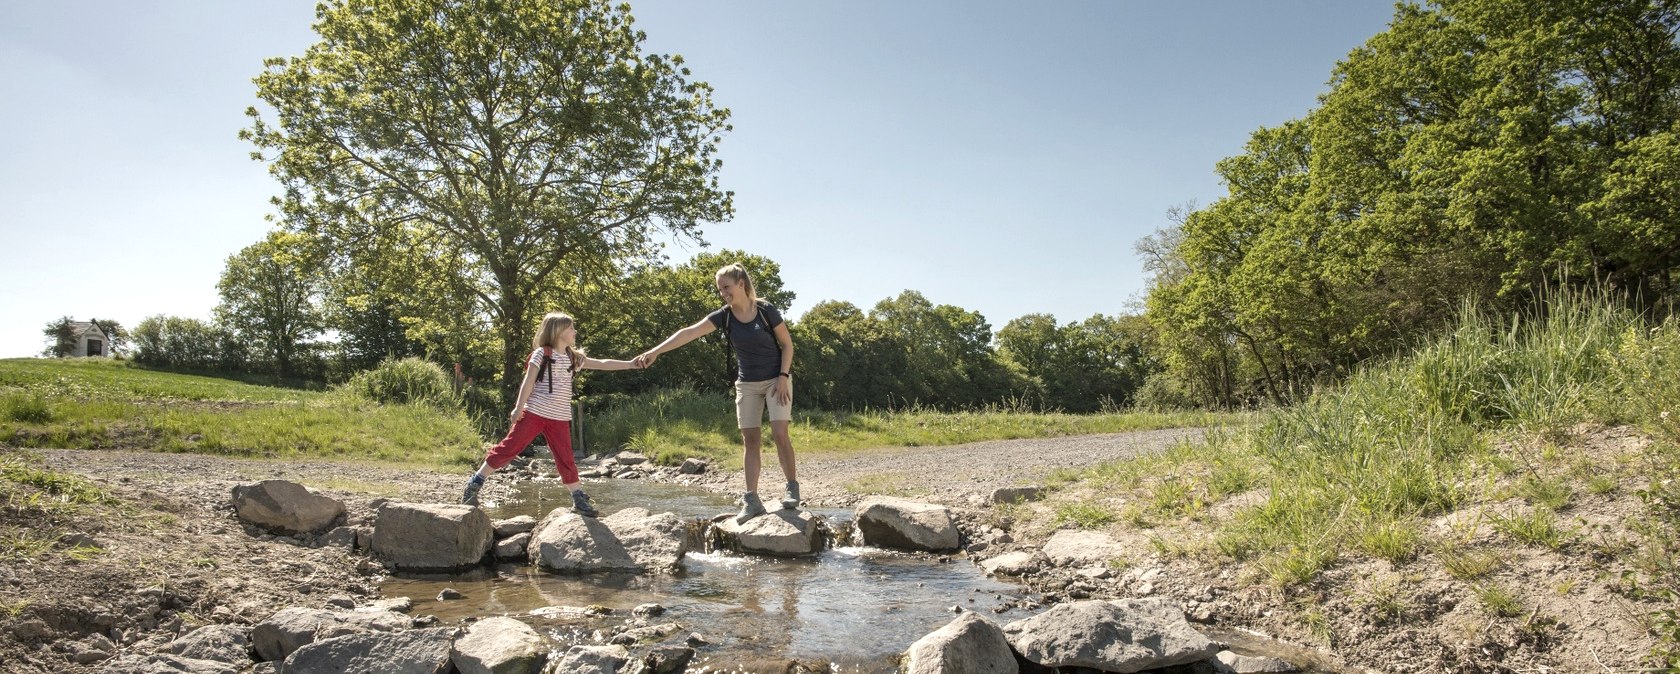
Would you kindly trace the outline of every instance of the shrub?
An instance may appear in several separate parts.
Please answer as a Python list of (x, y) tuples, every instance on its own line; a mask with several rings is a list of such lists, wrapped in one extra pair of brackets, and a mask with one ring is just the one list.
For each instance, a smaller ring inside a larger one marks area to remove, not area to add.
[(376, 368), (356, 374), (344, 385), (344, 389), (365, 399), (385, 404), (423, 403), (446, 409), (457, 409), (461, 407), (461, 398), (454, 390), (452, 380), (440, 365), (417, 358), (409, 358), (384, 361)]

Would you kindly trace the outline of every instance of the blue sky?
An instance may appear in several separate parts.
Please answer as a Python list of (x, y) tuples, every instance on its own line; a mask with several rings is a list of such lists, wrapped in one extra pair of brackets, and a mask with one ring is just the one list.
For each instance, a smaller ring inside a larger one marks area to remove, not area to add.
[[(1192, 200), (1205, 205), (1223, 194), (1213, 163), (1238, 152), (1251, 131), (1301, 116), (1314, 106), (1335, 63), (1389, 22), (1392, 2), (1363, 0), (1124, 2), (813, 2), (646, 0), (631, 3), (649, 52), (683, 54), (696, 77), (714, 85), (716, 103), (733, 109), (735, 130), (722, 142), (723, 185), (736, 193), (736, 217), (705, 228), (712, 247), (742, 248), (780, 262), (785, 284), (798, 294), (792, 317), (821, 300), (846, 300), (865, 308), (907, 289), (983, 314), (995, 329), (1026, 313), (1047, 312), (1064, 322), (1129, 311), (1146, 282), (1132, 244), (1164, 224), (1166, 209)], [(312, 41), (313, 2), (85, 1), (0, 3), (0, 252), (0, 358), (40, 353), (44, 324), (60, 316), (113, 318), (131, 327), (153, 313), (208, 318), (217, 300), (214, 287), (226, 257), (263, 236), (276, 185), (238, 137), (264, 57), (299, 55)], [(646, 345), (594, 345), (609, 352), (638, 350)], [(669, 255), (685, 260), (694, 250), (675, 248)]]

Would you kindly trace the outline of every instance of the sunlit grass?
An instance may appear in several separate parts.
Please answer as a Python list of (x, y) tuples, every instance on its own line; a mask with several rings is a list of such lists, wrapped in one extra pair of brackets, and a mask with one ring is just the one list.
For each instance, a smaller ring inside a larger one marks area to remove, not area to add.
[(0, 359), (0, 401), (39, 400), (46, 414), (32, 412), (34, 403), (4, 402), (10, 412), (0, 415), (0, 435), (16, 446), (32, 448), (119, 448), (281, 459), (323, 457), (413, 463), (445, 467), (461, 467), (481, 459), (484, 442), (463, 413), (421, 404), (378, 404), (349, 395), (269, 387), (211, 377), (152, 371), (100, 359), (68, 360)]
[[(1173, 413), (1059, 414), (1000, 410), (957, 412), (924, 410), (836, 412), (796, 409), (789, 431), (797, 451), (824, 454), (851, 454), (875, 448), (941, 446), (991, 440), (1053, 437), (1186, 427), (1202, 427), (1228, 423), (1239, 415), (1197, 412)], [(624, 447), (644, 454), (659, 463), (672, 464), (690, 456), (705, 456), (737, 469), (740, 465), (741, 440), (730, 395), (681, 389), (657, 391), (619, 401), (614, 408), (595, 414), (585, 402), (582, 413), (587, 451), (598, 452)]]

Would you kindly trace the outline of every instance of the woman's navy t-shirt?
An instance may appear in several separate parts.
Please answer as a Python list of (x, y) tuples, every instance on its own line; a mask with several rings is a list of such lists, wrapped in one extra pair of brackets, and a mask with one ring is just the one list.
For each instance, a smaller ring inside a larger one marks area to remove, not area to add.
[(783, 319), (778, 310), (766, 302), (759, 301), (754, 319), (744, 323), (734, 318), (730, 309), (727, 305), (706, 317), (716, 328), (728, 330), (728, 338), (733, 348), (739, 367), (738, 381), (755, 382), (770, 380), (779, 376), (781, 364), (781, 350), (774, 337), (773, 328), (783, 323)]

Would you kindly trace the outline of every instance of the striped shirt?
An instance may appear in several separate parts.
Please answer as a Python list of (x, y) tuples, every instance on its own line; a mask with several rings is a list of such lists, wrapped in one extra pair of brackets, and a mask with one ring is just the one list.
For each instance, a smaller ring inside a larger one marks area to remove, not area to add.
[[(525, 405), (525, 410), (548, 419), (563, 421), (572, 421), (573, 374), (570, 368), (570, 359), (564, 350), (555, 348), (552, 352), (552, 360), (547, 371), (535, 382)], [(536, 348), (527, 360), (527, 368), (534, 371), (541, 366), (544, 358), (544, 348)], [(552, 393), (549, 385), (552, 379)]]

